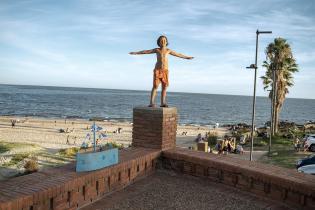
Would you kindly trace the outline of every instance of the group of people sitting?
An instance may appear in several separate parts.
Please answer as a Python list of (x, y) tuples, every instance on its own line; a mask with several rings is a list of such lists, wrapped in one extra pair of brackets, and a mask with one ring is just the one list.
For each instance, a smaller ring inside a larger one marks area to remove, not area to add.
[(217, 145), (216, 143), (215, 148), (218, 152), (218, 154), (226, 154), (231, 153), (240, 154), (244, 154), (244, 150), (242, 146), (239, 144), (236, 145), (235, 138), (236, 137), (229, 137), (217, 142)]
[[(225, 136), (223, 140), (218, 140), (215, 146), (215, 150), (218, 151), (218, 154), (226, 154), (231, 153), (240, 154), (244, 154), (244, 150), (242, 146), (240, 144), (236, 144), (236, 138), (234, 137)], [(199, 133), (196, 138), (195, 141), (196, 143), (205, 142), (208, 140), (208, 135), (211, 133), (206, 133), (205, 137), (203, 137), (201, 133)], [(209, 152), (211, 152), (211, 148), (209, 146), (208, 151)]]
[(218, 141), (216, 145), (215, 144), (215, 148), (218, 152), (218, 154), (223, 154), (221, 153), (226, 154), (231, 153), (235, 151), (235, 140), (237, 140), (233, 137), (225, 137), (224, 140)]

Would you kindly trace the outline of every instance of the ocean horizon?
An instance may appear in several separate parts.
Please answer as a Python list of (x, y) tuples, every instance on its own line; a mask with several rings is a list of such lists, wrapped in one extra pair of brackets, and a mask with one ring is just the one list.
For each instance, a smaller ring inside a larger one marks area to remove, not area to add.
[[(136, 106), (147, 106), (149, 102), (150, 91), (138, 90), (105, 89), (101, 88), (66, 87), (50, 86), (18, 85), (0, 84), (0, 115), (9, 116), (57, 118), (67, 118), (90, 119), (96, 117), (117, 121), (132, 121), (132, 109)], [(168, 92), (167, 99), (169, 105), (177, 107), (179, 115), (179, 124), (213, 125), (214, 123), (227, 124), (245, 123), (250, 124), (252, 111), (252, 96), (232, 95), (198, 93)], [(280, 120), (285, 120), (303, 124), (309, 121), (315, 121), (315, 99), (287, 98), (283, 106), (280, 116)], [(256, 126), (262, 126), (266, 122), (270, 120), (270, 101), (267, 97), (261, 96), (257, 96), (256, 102)], [(160, 94), (158, 94), (156, 102), (159, 105)]]

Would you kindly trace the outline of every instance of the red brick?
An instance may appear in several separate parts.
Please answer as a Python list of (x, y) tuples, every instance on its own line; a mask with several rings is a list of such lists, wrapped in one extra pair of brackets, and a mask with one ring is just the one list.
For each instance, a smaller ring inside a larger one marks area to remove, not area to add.
[[(177, 112), (176, 108), (154, 108), (142, 107), (134, 108), (133, 117), (133, 124), (132, 145), (136, 147), (142, 147), (158, 149), (162, 150), (171, 148), (175, 147), (177, 122), (176, 118)], [(170, 138), (170, 136), (174, 136), (174, 138)]]

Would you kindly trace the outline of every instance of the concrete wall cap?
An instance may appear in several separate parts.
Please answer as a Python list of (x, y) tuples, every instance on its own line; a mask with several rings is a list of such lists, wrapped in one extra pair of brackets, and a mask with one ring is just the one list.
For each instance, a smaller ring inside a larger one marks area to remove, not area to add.
[(147, 112), (159, 112), (164, 114), (171, 113), (177, 113), (177, 108), (175, 107), (166, 107), (168, 108), (162, 107), (154, 107), (156, 108), (148, 107), (144, 107), (140, 106), (138, 107), (134, 107), (134, 111)]

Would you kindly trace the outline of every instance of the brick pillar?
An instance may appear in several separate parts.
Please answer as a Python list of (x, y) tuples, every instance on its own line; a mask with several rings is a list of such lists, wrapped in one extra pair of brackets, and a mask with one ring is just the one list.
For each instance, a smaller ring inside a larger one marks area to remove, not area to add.
[(165, 150), (165, 149), (174, 148), (176, 145), (177, 116), (177, 109), (172, 107), (173, 108), (159, 108), (141, 107), (137, 107), (133, 109), (133, 125), (132, 142), (132, 146), (138, 147), (142, 147), (158, 149)]

